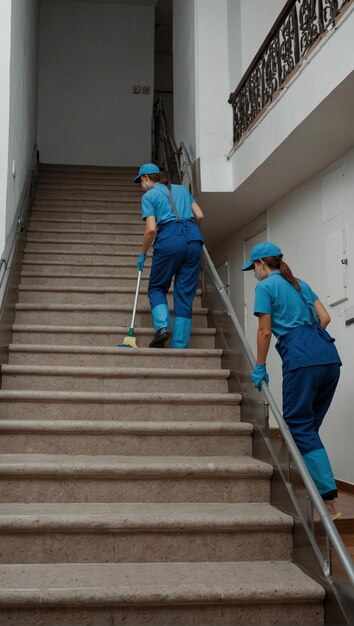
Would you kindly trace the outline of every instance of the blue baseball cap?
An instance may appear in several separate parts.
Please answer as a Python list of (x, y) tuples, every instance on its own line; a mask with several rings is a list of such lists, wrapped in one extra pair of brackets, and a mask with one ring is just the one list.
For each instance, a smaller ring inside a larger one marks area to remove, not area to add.
[(141, 176), (144, 175), (155, 174), (160, 173), (160, 170), (158, 166), (152, 163), (146, 163), (148, 164), (143, 164), (140, 168), (138, 172), (138, 174), (134, 180), (134, 183), (140, 183)]
[(274, 244), (270, 242), (264, 242), (255, 245), (251, 252), (250, 258), (241, 268), (242, 271), (250, 270), (254, 268), (254, 262), (261, 259), (268, 257), (282, 257), (283, 254), (280, 248)]

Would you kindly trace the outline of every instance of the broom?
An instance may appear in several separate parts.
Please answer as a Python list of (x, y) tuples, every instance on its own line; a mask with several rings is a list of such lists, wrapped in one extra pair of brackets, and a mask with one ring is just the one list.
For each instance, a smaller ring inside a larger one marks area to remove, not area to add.
[(134, 324), (138, 298), (142, 271), (139, 270), (136, 290), (132, 318), (131, 323), (128, 334), (124, 339), (122, 344), (117, 344), (118, 347), (138, 348), (134, 334)]

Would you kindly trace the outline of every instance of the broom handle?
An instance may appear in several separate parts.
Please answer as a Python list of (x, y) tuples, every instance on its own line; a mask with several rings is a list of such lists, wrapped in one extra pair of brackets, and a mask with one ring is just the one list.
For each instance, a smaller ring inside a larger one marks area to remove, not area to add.
[(134, 326), (136, 311), (138, 298), (140, 286), (141, 277), (142, 275), (142, 271), (139, 270), (138, 274), (137, 285), (136, 290), (134, 303), (133, 310), (131, 325), (132, 326), (129, 327), (134, 328)]

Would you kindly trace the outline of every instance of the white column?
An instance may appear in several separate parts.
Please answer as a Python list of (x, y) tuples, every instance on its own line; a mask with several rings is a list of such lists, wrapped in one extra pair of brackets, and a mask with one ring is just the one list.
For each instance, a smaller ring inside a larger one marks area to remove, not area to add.
[(11, 0), (2, 0), (0, 3), (0, 121), (1, 119), (0, 128), (0, 256), (5, 246), (6, 209), (7, 183), (9, 132), (10, 75), (11, 28)]
[(196, 43), (196, 99), (197, 121), (197, 142), (199, 146), (201, 181), (202, 191), (232, 191), (232, 173), (231, 164), (227, 161), (226, 156), (232, 146), (232, 109), (228, 101), (230, 93), (229, 54), (228, 45), (228, 0), (195, 0), (196, 4), (195, 19)]

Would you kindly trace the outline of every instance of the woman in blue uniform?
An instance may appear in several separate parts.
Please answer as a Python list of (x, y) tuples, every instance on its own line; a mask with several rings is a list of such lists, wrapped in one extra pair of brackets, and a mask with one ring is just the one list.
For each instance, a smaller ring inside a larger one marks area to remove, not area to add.
[(332, 339), (325, 329), (330, 321), (328, 312), (307, 283), (294, 277), (290, 268), (282, 259), (283, 255), (280, 249), (271, 242), (257, 244), (252, 250), (249, 261), (242, 267), (243, 271), (254, 269), (255, 276), (259, 282), (256, 287), (254, 313), (259, 319), (257, 338), (257, 363), (251, 377), (257, 389), (261, 389), (262, 381), (269, 382), (266, 366), (266, 360), (272, 332), (278, 340), (276, 348), (282, 359), (283, 379), (283, 415), (311, 475), (333, 519), (338, 519), (341, 515), (336, 508), (337, 488), (329, 460), (319, 435), (319, 429), (331, 403), (339, 378), (341, 361)]
[(171, 344), (171, 348), (188, 348), (192, 325), (192, 306), (198, 283), (201, 265), (203, 238), (197, 224), (203, 219), (203, 212), (185, 187), (181, 185), (171, 185), (155, 164), (144, 164), (140, 168), (134, 183), (140, 183), (145, 192), (142, 198), (142, 218), (145, 222), (145, 231), (142, 244), (142, 251), (138, 259), (137, 266), (142, 272), (148, 249), (154, 241), (154, 247), (148, 292), (155, 332), (150, 347), (163, 348), (169, 336), (170, 328), (170, 318), (166, 295), (174, 276), (174, 318)]

